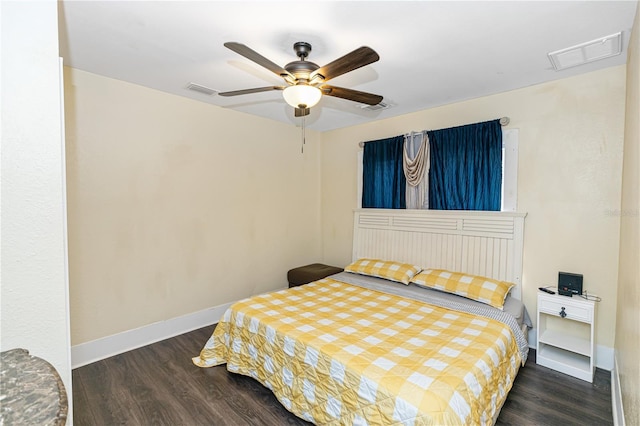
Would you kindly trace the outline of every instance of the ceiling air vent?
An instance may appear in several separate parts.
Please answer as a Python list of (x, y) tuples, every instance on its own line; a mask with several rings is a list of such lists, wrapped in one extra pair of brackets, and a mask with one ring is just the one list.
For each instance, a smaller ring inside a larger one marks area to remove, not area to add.
[(375, 105), (361, 105), (360, 108), (364, 110), (375, 111), (386, 109), (390, 108), (390, 105), (384, 102), (381, 102)]
[(549, 53), (548, 56), (553, 66), (557, 71), (611, 57), (620, 54), (622, 50), (622, 41), (621, 32), (584, 43), (574, 46)]
[(186, 87), (187, 89), (201, 93), (207, 95), (212, 95), (216, 93), (216, 90), (209, 88), (205, 86), (194, 83), (189, 83)]

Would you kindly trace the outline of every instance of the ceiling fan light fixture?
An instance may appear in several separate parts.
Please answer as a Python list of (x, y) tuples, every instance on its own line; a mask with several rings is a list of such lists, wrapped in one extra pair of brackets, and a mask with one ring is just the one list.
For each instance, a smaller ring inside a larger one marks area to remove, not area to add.
[(344, 74), (378, 61), (380, 57), (373, 49), (363, 46), (321, 67), (315, 63), (305, 60), (311, 50), (311, 44), (304, 42), (298, 42), (294, 44), (294, 50), (299, 60), (288, 63), (284, 68), (280, 66), (243, 44), (235, 42), (225, 42), (224, 46), (272, 72), (285, 80), (288, 86), (271, 86), (249, 89), (220, 92), (220, 96), (234, 96), (276, 90), (282, 90), (285, 101), (294, 108), (294, 117), (304, 117), (308, 115), (311, 107), (315, 106), (324, 95), (370, 105), (380, 104), (384, 100), (382, 96), (350, 89), (326, 85), (325, 82)]
[(321, 90), (317, 87), (304, 84), (300, 84), (286, 87), (283, 92), (283, 96), (286, 102), (291, 106), (295, 108), (310, 108), (316, 105), (320, 100), (322, 96)]

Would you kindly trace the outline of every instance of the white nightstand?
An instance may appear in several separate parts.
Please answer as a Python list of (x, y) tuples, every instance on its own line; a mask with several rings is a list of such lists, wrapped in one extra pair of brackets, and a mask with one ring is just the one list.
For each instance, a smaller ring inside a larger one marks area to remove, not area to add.
[(578, 296), (571, 297), (558, 295), (552, 295), (539, 291), (537, 303), (537, 346), (536, 363), (589, 382), (593, 382), (594, 366), (594, 336), (595, 314), (595, 302), (586, 300)]

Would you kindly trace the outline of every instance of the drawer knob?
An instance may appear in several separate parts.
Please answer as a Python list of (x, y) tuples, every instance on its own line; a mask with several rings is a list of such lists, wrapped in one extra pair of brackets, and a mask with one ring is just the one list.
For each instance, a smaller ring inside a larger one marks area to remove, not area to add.
[(563, 318), (564, 318), (568, 315), (567, 314), (565, 311), (565, 307), (561, 307), (561, 312), (560, 310), (559, 315)]

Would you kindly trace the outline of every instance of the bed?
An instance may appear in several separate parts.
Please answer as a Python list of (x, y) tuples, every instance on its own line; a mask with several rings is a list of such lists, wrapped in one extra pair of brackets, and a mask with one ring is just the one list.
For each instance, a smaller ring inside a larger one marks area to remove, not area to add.
[[(202, 368), (226, 364), (228, 371), (253, 377), (271, 390), (286, 408), (299, 417), (316, 424), (393, 425), (436, 424), (440, 425), (493, 424), (520, 368), (525, 363), (528, 351), (525, 332), (530, 323), (526, 310), (520, 301), (524, 214), (510, 213), (409, 211), (359, 209), (354, 215), (353, 263), (343, 272), (306, 285), (256, 296), (237, 302), (228, 309), (194, 363)], [(474, 300), (449, 293), (433, 283), (451, 282), (455, 276), (458, 287), (471, 277), (481, 283), (512, 283), (503, 305), (494, 308), (483, 298)]]

